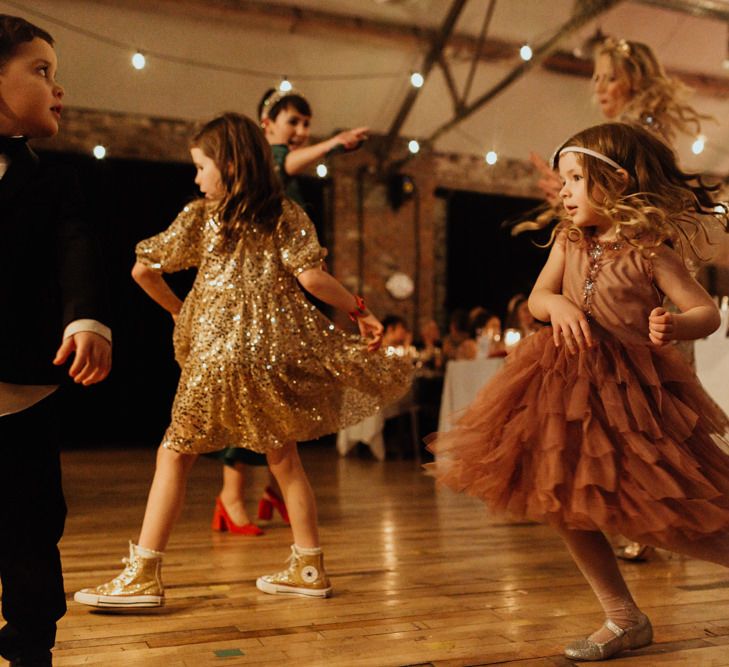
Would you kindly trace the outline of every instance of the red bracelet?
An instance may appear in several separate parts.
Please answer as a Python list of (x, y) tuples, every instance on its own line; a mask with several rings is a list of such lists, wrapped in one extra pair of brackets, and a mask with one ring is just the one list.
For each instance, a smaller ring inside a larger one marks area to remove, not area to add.
[(366, 306), (365, 301), (363, 297), (359, 295), (354, 295), (356, 303), (356, 308), (348, 313), (349, 318), (354, 322), (356, 322), (358, 318), (362, 317), (366, 312)]

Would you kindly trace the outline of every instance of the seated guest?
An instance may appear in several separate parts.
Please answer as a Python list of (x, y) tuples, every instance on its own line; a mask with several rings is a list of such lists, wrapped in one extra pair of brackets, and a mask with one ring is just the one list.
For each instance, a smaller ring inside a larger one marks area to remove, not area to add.
[(486, 308), (478, 306), (469, 311), (469, 338), (462, 342), (457, 351), (456, 359), (474, 359), (480, 357), (498, 356), (501, 330), (501, 324), (499, 318)]
[(384, 348), (391, 347), (399, 347), (408, 348), (412, 343), (412, 335), (407, 326), (404, 319), (395, 315), (387, 315), (382, 322), (384, 329), (383, 340), (382, 344)]
[(517, 294), (510, 300), (506, 321), (506, 328), (511, 328), (519, 330), (523, 337), (527, 336), (539, 330), (542, 326), (534, 317), (529, 310), (527, 297), (522, 294)]
[(437, 371), (441, 369), (443, 364), (442, 345), (438, 324), (433, 319), (423, 320), (420, 329), (420, 341), (416, 345), (418, 352), (418, 360), (421, 368)]
[(461, 309), (457, 309), (452, 312), (449, 323), (449, 331), (443, 342), (443, 355), (445, 360), (457, 359), (457, 350), (462, 343), (469, 338), (469, 319), (467, 311)]

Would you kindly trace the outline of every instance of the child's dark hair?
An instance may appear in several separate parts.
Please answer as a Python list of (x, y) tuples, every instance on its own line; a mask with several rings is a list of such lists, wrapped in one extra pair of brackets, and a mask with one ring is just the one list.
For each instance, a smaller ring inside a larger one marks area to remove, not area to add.
[(398, 325), (402, 325), (403, 327), (407, 329), (406, 321), (401, 317), (396, 315), (387, 315), (382, 321), (383, 329), (386, 330), (397, 327)]
[(257, 124), (247, 117), (236, 113), (225, 113), (202, 126), (192, 138), (190, 145), (197, 148), (214, 161), (221, 175), (224, 192), (213, 213), (217, 214), (225, 239), (237, 238), (244, 224), (256, 223), (272, 230), (281, 214), (283, 194), (279, 178), (276, 173), (270, 148)]
[(49, 33), (22, 18), (10, 15), (0, 14), (0, 67), (3, 67), (14, 55), (19, 45), (26, 42), (29, 42), (36, 38), (41, 38), (53, 47), (54, 41)]
[(716, 218), (726, 230), (727, 206), (714, 198), (720, 186), (705, 184), (700, 174), (682, 171), (671, 148), (654, 134), (635, 124), (617, 123), (606, 123), (583, 130), (566, 141), (562, 146), (579, 146), (595, 151), (611, 159), (622, 167), (620, 171), (599, 159), (586, 154), (576, 153), (583, 170), (588, 200), (593, 208), (613, 221), (619, 236), (645, 251), (667, 241), (673, 244), (683, 255), (687, 249), (700, 257), (695, 244), (696, 237), (701, 235), (710, 243), (705, 224), (709, 218)]
[(312, 111), (308, 101), (298, 92), (282, 93), (276, 89), (270, 88), (263, 96), (260, 101), (258, 107), (258, 118), (262, 120), (265, 117), (274, 122), (279, 113), (290, 108), (294, 109), (303, 116), (312, 117)]

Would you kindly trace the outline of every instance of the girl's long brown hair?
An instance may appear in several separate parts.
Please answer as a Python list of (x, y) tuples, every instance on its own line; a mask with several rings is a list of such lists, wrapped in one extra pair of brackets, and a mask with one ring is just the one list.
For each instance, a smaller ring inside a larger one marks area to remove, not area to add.
[[(647, 252), (668, 240), (685, 257), (687, 251), (702, 259), (696, 245), (698, 236), (710, 244), (708, 224), (712, 220), (719, 221), (727, 232), (727, 205), (715, 199), (714, 195), (719, 189), (719, 185), (707, 185), (698, 173), (684, 172), (678, 165), (673, 151), (658, 137), (639, 126), (625, 123), (606, 123), (583, 130), (566, 141), (562, 146), (578, 146), (596, 151), (620, 164), (629, 178), (604, 161), (586, 154), (576, 153), (582, 166), (588, 200), (595, 210), (613, 221), (619, 237)], [(579, 234), (581, 230), (570, 228), (570, 232)]]
[(226, 240), (237, 239), (245, 224), (257, 224), (269, 230), (273, 228), (282, 211), (283, 193), (279, 178), (276, 173), (270, 147), (258, 125), (245, 115), (234, 113), (226, 113), (204, 124), (191, 139), (190, 146), (199, 148), (203, 153), (214, 161), (220, 172), (224, 191), (223, 197), (216, 203), (214, 211), (221, 226), (221, 232)]

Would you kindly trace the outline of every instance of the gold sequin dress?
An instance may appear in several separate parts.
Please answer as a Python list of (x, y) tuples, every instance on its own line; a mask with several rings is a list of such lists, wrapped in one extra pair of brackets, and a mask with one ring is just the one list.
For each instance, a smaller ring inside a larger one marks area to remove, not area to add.
[(179, 314), (174, 333), (175, 356), (182, 370), (172, 410), (172, 420), (163, 440), (163, 446), (182, 453), (206, 453), (235, 444), (261, 453), (282, 446), (285, 442), (313, 439), (356, 423), (407, 393), (412, 377), (411, 363), (400, 357), (368, 352), (361, 338), (338, 329), (305, 299), (296, 278), (304, 270), (320, 266), (326, 252), (319, 244), (313, 224), (297, 204), (285, 200), (283, 213), (271, 233), (255, 225), (246, 225), (238, 241), (223, 247), (217, 221), (210, 216), (202, 199), (187, 205), (167, 230), (136, 245), (137, 261), (166, 273), (197, 266), (197, 276)]
[(617, 533), (644, 544), (690, 554), (700, 545), (725, 544), (729, 530), (729, 457), (716, 443), (726, 450), (729, 419), (706, 393), (692, 370), (675, 346), (656, 347), (648, 339), (648, 317), (653, 308), (661, 305), (663, 297), (653, 280), (652, 262), (629, 244), (601, 243), (589, 238), (570, 242), (562, 233), (555, 242), (564, 244), (566, 256), (561, 292), (588, 314), (594, 346), (575, 354), (554, 345), (552, 327), (547, 327), (523, 340), (509, 357), (503, 369), (486, 385), (450, 432), (437, 434), (431, 444), (437, 459), (430, 469), (440, 483), (484, 500), (491, 510), (566, 528)]

